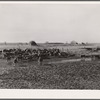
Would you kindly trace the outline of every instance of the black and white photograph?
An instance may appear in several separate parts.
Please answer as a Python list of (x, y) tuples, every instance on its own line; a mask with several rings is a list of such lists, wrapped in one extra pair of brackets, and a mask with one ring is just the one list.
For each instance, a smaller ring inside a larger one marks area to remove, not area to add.
[(59, 89), (68, 90), (100, 90), (100, 2), (98, 3), (68, 3), (69, 2), (61, 3), (46, 3), (42, 2), (42, 3), (29, 2), (25, 3), (24, 1), (20, 3), (8, 2), (0, 2), (0, 89), (33, 89), (31, 90), (38, 89), (46, 89), (53, 90), (51, 89), (61, 90)]

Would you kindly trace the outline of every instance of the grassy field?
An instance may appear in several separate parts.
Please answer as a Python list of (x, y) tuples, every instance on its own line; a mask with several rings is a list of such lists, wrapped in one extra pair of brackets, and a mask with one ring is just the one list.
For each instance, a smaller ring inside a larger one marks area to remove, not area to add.
[[(77, 62), (53, 63), (50, 64), (50, 62), (59, 61), (63, 60), (63, 58), (58, 58), (60, 59), (54, 59), (46, 60), (44, 61), (42, 66), (39, 66), (36, 61), (30, 62), (21, 62), (17, 64), (15, 65), (17, 66), (13, 66), (12, 61), (8, 62), (5, 61), (7, 60), (1, 59), (0, 60), (0, 88), (3, 89), (7, 89), (5, 88), (12, 89), (100, 89), (100, 61), (85, 61), (87, 62), (81, 61)], [(82, 47), (71, 47), (70, 48), (75, 48), (72, 50), (78, 50)], [(8, 47), (10, 46), (5, 46), (6, 48), (10, 48), (15, 46)], [(4, 46), (0, 48), (4, 49), (4, 47)], [(62, 47), (64, 48), (68, 48), (69, 47)], [(23, 46), (20, 47), (23, 48)], [(24, 47), (26, 47), (25, 45)], [(60, 48), (59, 46), (58, 48)], [(81, 51), (81, 49), (79, 50)]]
[(25, 63), (21, 63), (13, 67), (11, 63), (7, 63), (2, 61), (0, 61), (0, 88), (17, 89), (53, 89), (100, 89), (100, 61), (86, 62), (72, 62), (56, 64), (48, 64), (48, 61), (43, 64), (45, 65), (41, 66), (38, 66), (36, 62)]

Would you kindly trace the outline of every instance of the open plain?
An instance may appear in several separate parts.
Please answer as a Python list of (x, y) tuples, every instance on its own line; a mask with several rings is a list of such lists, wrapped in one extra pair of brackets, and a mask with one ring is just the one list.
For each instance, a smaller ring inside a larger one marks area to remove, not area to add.
[[(41, 45), (43, 46), (39, 46), (21, 45), (1, 45), (0, 48), (0, 50), (15, 48), (25, 49), (26, 48), (36, 49), (51, 48), (59, 48), (61, 51), (66, 52), (71, 54), (75, 54), (75, 56), (71, 57), (53, 57), (48, 59), (44, 59), (42, 65), (38, 65), (38, 62), (33, 60), (34, 61), (23, 61), (19, 62), (14, 65), (13, 64), (13, 59), (12, 59), (8, 61), (6, 59), (2, 58), (2, 55), (0, 55), (0, 88), (3, 89), (100, 89), (100, 61), (99, 59), (95, 60), (81, 60), (83, 59), (79, 56), (82, 54), (94, 53), (94, 51), (89, 51), (82, 48), (86, 48), (89, 47), (94, 48), (99, 47), (94, 45), (92, 46), (52, 46), (48, 47)], [(95, 52), (99, 54), (99, 50)]]

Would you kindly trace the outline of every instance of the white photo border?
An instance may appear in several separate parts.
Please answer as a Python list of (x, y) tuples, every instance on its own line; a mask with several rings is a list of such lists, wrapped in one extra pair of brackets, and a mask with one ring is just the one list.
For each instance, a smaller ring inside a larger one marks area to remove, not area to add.
[[(100, 90), (68, 90), (52, 89), (54, 90), (50, 89), (1, 89), (0, 92), (0, 99), (100, 99)], [(100, 4), (100, 1), (0, 1), (0, 5), (1, 3), (4, 4), (2, 3), (9, 4), (17, 3), (20, 4), (18, 3), (25, 4), (23, 3), (27, 4), (25, 3), (30, 4), (30, 3), (37, 4)]]

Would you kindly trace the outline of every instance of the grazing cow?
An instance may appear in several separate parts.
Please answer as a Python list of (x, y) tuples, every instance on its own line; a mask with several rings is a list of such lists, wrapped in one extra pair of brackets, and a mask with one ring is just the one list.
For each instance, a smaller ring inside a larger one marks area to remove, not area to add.
[(39, 56), (38, 60), (38, 64), (39, 66), (42, 65), (43, 60), (42, 56)]
[(18, 58), (16, 56), (13, 61), (13, 66), (16, 66), (16, 63), (18, 63)]
[(39, 66), (42, 65), (43, 60), (43, 56), (39, 50), (38, 55), (38, 64)]
[(49, 59), (53, 57), (65, 57), (63, 58), (69, 57), (73, 57), (76, 55), (72, 55), (68, 53), (64, 52), (63, 52), (59, 49), (53, 49), (55, 48), (51, 49), (32, 49), (28, 48), (24, 50), (25, 49), (21, 49), (17, 48), (19, 49), (15, 48), (17, 49), (4, 49), (2, 52), (3, 58), (7, 60), (8, 61), (12, 59), (14, 59), (14, 63), (16, 63), (20, 61), (34, 61), (32, 60), (37, 61), (38, 59), (38, 64), (41, 65), (42, 65), (43, 60), (45, 59)]

